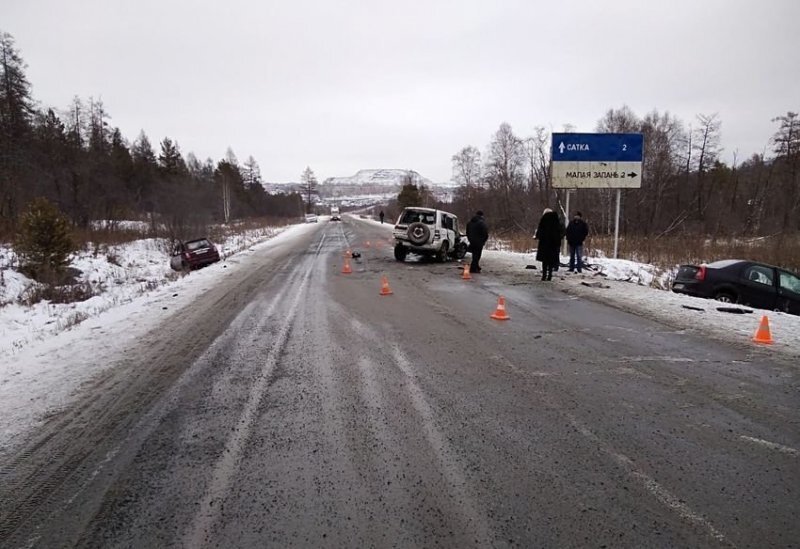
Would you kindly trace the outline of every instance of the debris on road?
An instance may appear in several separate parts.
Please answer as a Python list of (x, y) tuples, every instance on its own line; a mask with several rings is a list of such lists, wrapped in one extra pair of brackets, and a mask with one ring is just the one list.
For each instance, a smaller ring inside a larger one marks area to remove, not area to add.
[(611, 287), (610, 286), (598, 281), (594, 282), (590, 282), (582, 281), (581, 284), (588, 287), (597, 288), (607, 289)]
[(737, 314), (746, 314), (753, 313), (753, 310), (745, 309), (737, 307), (718, 307), (716, 308), (718, 311)]

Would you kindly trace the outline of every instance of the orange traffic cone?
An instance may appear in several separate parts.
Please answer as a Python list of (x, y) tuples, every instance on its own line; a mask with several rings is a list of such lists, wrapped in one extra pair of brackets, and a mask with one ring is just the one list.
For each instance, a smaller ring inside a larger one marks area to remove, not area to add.
[(381, 296), (385, 296), (393, 294), (393, 293), (389, 286), (388, 278), (384, 275), (382, 278), (382, 285), (380, 293)]
[(348, 257), (345, 257), (344, 265), (342, 271), (343, 274), (351, 274), (352, 272), (349, 259)]
[(753, 337), (753, 341), (757, 343), (767, 344), (771, 344), (774, 342), (770, 332), (769, 321), (767, 315), (763, 315), (759, 325)]
[(465, 263), (461, 279), (466, 280), (472, 280), (472, 278), (471, 274), (469, 270), (469, 265)]
[(352, 257), (352, 253), (350, 249), (347, 249), (345, 253), (345, 257), (349, 258)]
[(492, 318), (498, 320), (507, 320), (511, 318), (507, 313), (505, 307), (505, 299), (503, 296), (499, 296), (498, 301), (497, 309), (494, 313), (489, 316)]

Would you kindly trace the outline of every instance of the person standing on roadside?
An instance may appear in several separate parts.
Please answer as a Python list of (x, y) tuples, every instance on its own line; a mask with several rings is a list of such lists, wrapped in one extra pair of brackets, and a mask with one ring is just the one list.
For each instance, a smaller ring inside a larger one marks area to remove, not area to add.
[(583, 244), (589, 232), (588, 224), (582, 219), (582, 215), (580, 211), (576, 211), (572, 219), (569, 223), (566, 229), (566, 237), (570, 255), (568, 272), (575, 272), (576, 268), (578, 273), (582, 272), (583, 263), (582, 259), (583, 253)]
[(545, 208), (534, 236), (538, 241), (536, 260), (542, 262), (542, 281), (548, 281), (552, 280), (552, 272), (558, 265), (560, 261), (559, 248), (560, 250), (562, 235), (562, 227), (561, 222), (557, 214), (551, 208)]
[(483, 211), (478, 210), (466, 226), (466, 232), (472, 257), (470, 268), (470, 273), (481, 273), (480, 261), (482, 253), (482, 249), (488, 240), (488, 227), (483, 216)]
[(379, 214), (379, 216), (381, 224), (383, 224), (384, 223), (384, 219), (385, 215), (383, 211), (381, 210)]

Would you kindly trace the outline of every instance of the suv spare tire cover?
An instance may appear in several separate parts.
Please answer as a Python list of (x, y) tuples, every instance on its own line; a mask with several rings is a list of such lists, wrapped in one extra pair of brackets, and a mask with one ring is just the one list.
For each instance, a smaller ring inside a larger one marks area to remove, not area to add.
[(417, 245), (422, 245), (428, 242), (430, 235), (430, 230), (428, 226), (420, 222), (415, 222), (410, 224), (407, 231), (408, 238), (411, 243)]

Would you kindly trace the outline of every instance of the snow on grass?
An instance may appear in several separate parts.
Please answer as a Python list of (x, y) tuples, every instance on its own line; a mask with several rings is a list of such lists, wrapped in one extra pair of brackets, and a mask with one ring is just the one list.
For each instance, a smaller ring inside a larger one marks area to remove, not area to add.
[[(62, 304), (56, 304), (44, 301), (31, 305), (24, 305), (25, 296), (37, 287), (37, 283), (11, 268), (14, 252), (6, 247), (0, 247), (0, 342), (0, 360), (9, 360), (23, 348), (34, 345), (101, 313), (132, 301), (165, 285), (172, 284), (184, 275), (173, 271), (169, 268), (168, 241), (149, 238), (118, 245), (100, 246), (87, 245), (85, 249), (71, 255), (70, 267), (80, 271), (76, 281), (87, 285), (94, 296), (84, 301)], [(286, 228), (260, 228), (233, 235), (218, 244), (221, 257), (225, 259), (248, 248), (254, 244), (274, 237)]]
[[(35, 283), (9, 269), (7, 261), (3, 265), (4, 295), (14, 298), (15, 303), (0, 308), (0, 456), (9, 451), (21, 435), (53, 411), (67, 406), (75, 397), (78, 388), (118, 361), (124, 350), (151, 330), (194, 301), (212, 284), (226, 273), (242, 268), (251, 269), (251, 251), (276, 245), (301, 233), (313, 230), (314, 226), (296, 225), (277, 229), (259, 229), (227, 239), (221, 244), (227, 259), (186, 275), (173, 273), (168, 266), (169, 257), (164, 250), (167, 243), (155, 240), (142, 240), (119, 246), (111, 246), (97, 254), (85, 251), (76, 254), (72, 266), (84, 268), (81, 280), (104, 292), (82, 303), (62, 304), (39, 303), (33, 306), (23, 306), (16, 301), (24, 288)], [(7, 257), (8, 249), (1, 249), (0, 257)]]

